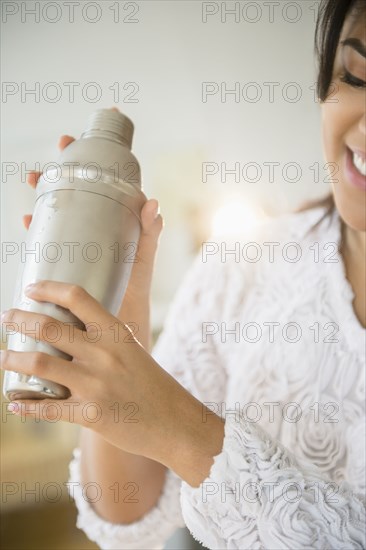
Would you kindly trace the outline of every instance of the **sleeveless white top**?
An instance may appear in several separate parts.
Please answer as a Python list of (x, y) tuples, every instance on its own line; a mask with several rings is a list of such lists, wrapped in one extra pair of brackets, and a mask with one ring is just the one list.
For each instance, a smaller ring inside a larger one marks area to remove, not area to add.
[(223, 449), (215, 458), (209, 475), (198, 488), (193, 488), (168, 469), (159, 502), (143, 518), (129, 525), (112, 524), (99, 517), (82, 495), (80, 480), (80, 450), (76, 449), (69, 469), (78, 513), (77, 525), (103, 549), (160, 549), (176, 528), (187, 525), (193, 536), (209, 549), (224, 549), (365, 548), (365, 366), (366, 332), (357, 319), (352, 306), (354, 294), (345, 276), (344, 266), (338, 250), (341, 237), (341, 223), (337, 211), (323, 218), (324, 211), (318, 208), (301, 213), (286, 215), (262, 225), (255, 233), (228, 244), (216, 242), (204, 247), (205, 252), (197, 255), (174, 300), (162, 331), (153, 351), (153, 357), (199, 400), (226, 420)]

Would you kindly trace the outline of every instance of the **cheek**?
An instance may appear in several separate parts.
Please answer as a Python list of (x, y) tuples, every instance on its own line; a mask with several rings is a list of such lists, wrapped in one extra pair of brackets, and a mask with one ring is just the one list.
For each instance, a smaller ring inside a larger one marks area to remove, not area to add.
[(346, 135), (352, 125), (351, 121), (352, 115), (344, 100), (343, 101), (339, 94), (322, 104), (322, 133), (324, 154), (327, 162), (335, 162), (339, 161), (339, 157), (344, 153), (345, 147)]
[[(323, 151), (325, 162), (335, 163), (343, 167), (346, 150), (346, 144), (354, 144), (359, 132), (358, 127), (360, 116), (362, 109), (359, 98), (355, 99), (354, 95), (349, 94), (345, 90), (329, 99), (334, 100), (338, 99), (338, 102), (327, 101), (321, 105), (322, 117), (322, 127)], [(353, 188), (345, 181), (342, 167), (336, 176), (338, 182), (332, 186), (336, 205), (341, 217), (346, 224), (356, 230), (361, 231), (366, 231), (365, 197), (365, 193), (357, 189)]]

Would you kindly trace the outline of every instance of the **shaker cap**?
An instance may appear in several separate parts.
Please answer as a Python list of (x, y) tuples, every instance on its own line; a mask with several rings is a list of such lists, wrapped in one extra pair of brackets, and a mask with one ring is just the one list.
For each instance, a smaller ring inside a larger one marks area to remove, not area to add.
[(120, 141), (129, 148), (131, 149), (134, 130), (134, 126), (131, 120), (117, 110), (113, 109), (98, 109), (90, 116), (87, 122), (86, 127), (81, 137), (83, 138), (90, 137), (101, 131), (113, 134), (114, 139)]

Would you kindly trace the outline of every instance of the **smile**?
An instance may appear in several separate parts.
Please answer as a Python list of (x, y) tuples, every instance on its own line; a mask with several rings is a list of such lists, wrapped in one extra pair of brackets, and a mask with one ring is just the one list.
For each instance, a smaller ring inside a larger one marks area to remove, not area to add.
[(353, 155), (353, 163), (354, 165), (360, 173), (364, 176), (366, 176), (366, 158), (362, 159), (358, 154), (354, 152)]
[(366, 158), (364, 159), (358, 154), (354, 152), (347, 147), (346, 150), (345, 165), (344, 169), (346, 177), (349, 182), (352, 186), (362, 190), (366, 192)]

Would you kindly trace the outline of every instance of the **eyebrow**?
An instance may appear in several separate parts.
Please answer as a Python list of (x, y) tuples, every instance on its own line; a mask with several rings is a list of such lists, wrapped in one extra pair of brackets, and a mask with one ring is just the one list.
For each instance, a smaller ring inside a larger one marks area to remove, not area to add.
[(355, 49), (361, 55), (366, 58), (366, 47), (361, 40), (354, 38), (349, 38), (345, 40), (340, 43), (344, 46), (348, 45)]

